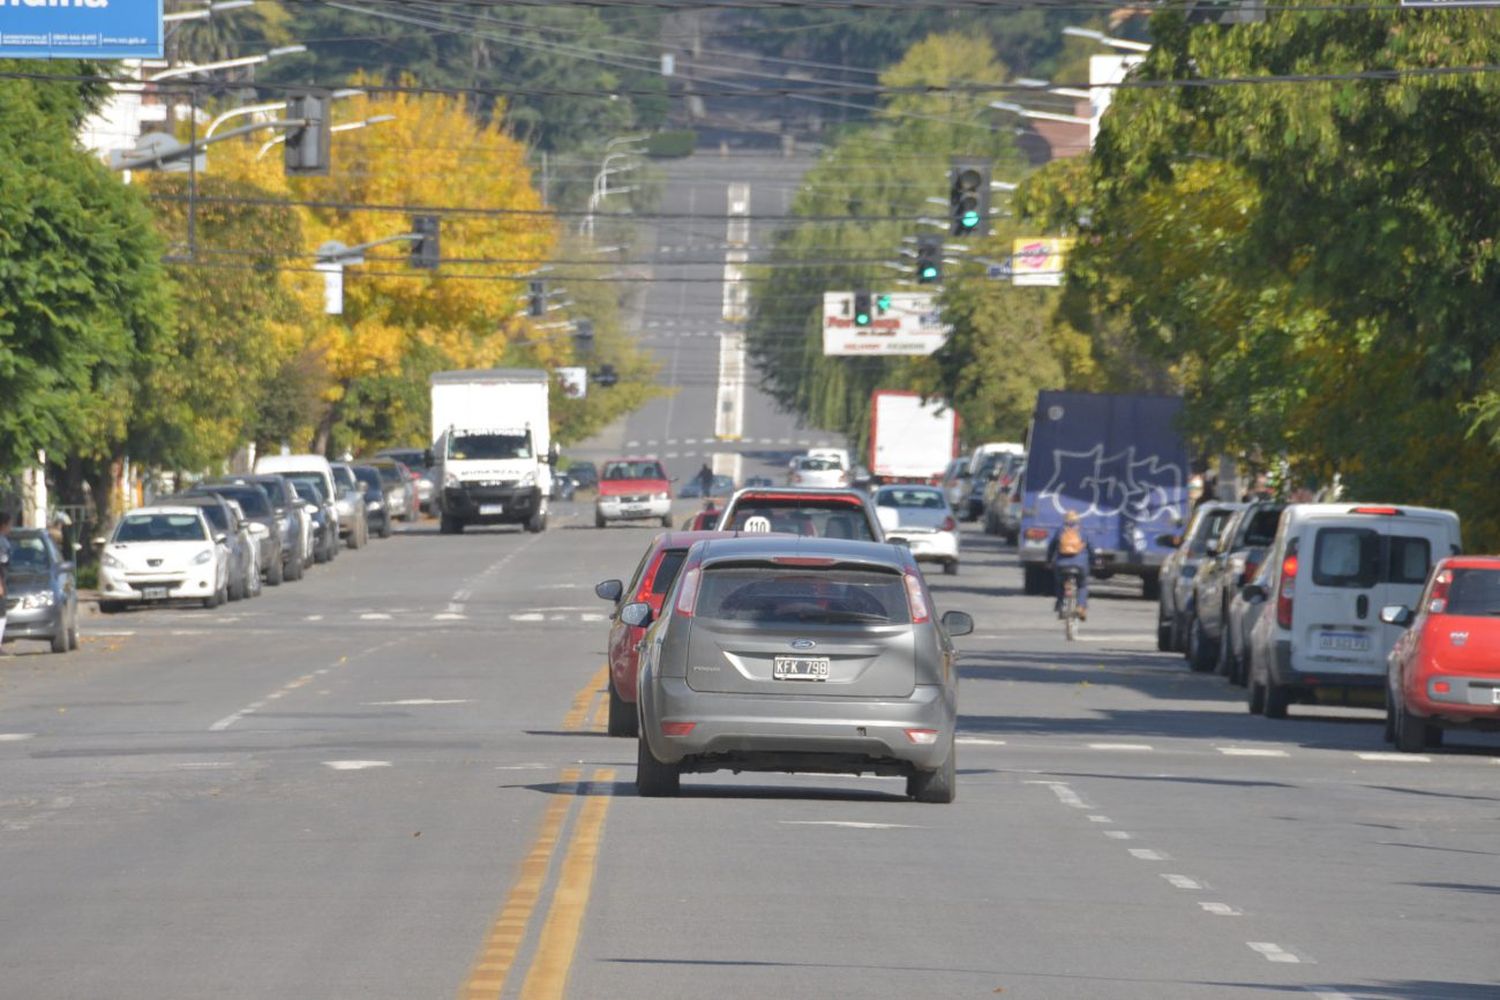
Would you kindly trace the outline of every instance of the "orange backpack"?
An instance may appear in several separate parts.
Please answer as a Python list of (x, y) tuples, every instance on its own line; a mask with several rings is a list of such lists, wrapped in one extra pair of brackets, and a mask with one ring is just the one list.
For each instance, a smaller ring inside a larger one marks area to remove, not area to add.
[(1077, 527), (1067, 525), (1059, 536), (1057, 550), (1060, 556), (1075, 556), (1083, 552), (1086, 546), (1083, 536)]

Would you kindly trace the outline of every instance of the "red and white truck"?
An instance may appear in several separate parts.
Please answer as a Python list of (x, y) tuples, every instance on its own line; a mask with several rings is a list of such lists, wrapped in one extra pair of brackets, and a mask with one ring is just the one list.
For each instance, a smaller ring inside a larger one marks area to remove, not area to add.
[(877, 390), (872, 394), (870, 444), (870, 470), (876, 482), (914, 482), (935, 483), (940, 481), (949, 463), (958, 453), (959, 420), (955, 411), (942, 399), (924, 399), (919, 393), (890, 390)]

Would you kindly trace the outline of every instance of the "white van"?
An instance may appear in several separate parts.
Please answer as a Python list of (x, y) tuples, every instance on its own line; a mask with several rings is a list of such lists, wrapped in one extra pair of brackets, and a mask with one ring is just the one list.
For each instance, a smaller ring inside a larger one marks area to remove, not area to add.
[[(293, 455), (269, 455), (257, 457), (254, 468), (254, 474), (317, 475), (324, 484), (324, 495), (337, 518), (337, 502), (339, 492), (330, 462), (324, 456), (313, 454), (297, 454)], [(340, 535), (345, 530), (343, 525), (337, 525)], [(333, 548), (337, 548), (337, 536)]]
[(991, 442), (978, 445), (972, 453), (968, 464), (970, 477), (977, 475), (986, 457), (992, 454), (1003, 454), (1020, 456), (1025, 454), (1025, 446), (1019, 443), (1009, 442)]
[(1393, 604), (1415, 606), (1431, 567), (1438, 559), (1461, 551), (1459, 518), (1453, 511), (1400, 505), (1340, 503), (1290, 505), (1284, 510), (1267, 561), (1267, 576), (1244, 589), (1245, 599), (1269, 602), (1247, 638), (1249, 711), (1282, 719), (1290, 703), (1346, 700), (1352, 688), (1384, 688), (1387, 656), (1403, 630), (1380, 620), (1380, 608)]

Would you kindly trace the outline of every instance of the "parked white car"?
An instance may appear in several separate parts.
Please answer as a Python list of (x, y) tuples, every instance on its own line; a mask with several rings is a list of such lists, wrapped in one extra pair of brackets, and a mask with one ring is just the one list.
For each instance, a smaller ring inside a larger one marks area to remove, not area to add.
[(918, 562), (939, 562), (946, 575), (957, 575), (960, 559), (958, 521), (941, 488), (921, 485), (892, 485), (881, 486), (874, 495), (876, 511), (888, 541), (905, 541)]
[(200, 507), (159, 505), (134, 509), (123, 516), (102, 549), (99, 580), (102, 612), (120, 611), (126, 604), (196, 599), (206, 608), (216, 607), (227, 599), (230, 554), (227, 535), (215, 533)]
[(848, 485), (848, 472), (835, 458), (828, 456), (808, 456), (804, 455), (793, 460), (788, 477), (788, 485), (798, 487), (833, 488), (841, 488)]

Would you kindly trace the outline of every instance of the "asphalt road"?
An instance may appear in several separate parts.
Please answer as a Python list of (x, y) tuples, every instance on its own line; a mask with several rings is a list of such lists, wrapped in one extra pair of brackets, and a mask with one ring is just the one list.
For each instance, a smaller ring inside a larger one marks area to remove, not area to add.
[(718, 774), (686, 777), (679, 800), (633, 797), (634, 743), (602, 736), (604, 609), (590, 590), (605, 575), (627, 576), (651, 534), (646, 528), (588, 528), (587, 508), (564, 508), (548, 533), (403, 531), (246, 604), (86, 617), (81, 652), (57, 657), (14, 643), (0, 667), (0, 996), (8, 998), (572, 998), (1251, 997), (1481, 998), (1500, 995), (1496, 928), (1500, 741), (1476, 737), (1453, 751), (1388, 759), (1374, 711), (1299, 709), (1283, 724), (1251, 717), (1224, 684), (1152, 649), (1152, 609), (1125, 587), (1101, 586), (1081, 642), (1066, 644), (1045, 600), (1021, 597), (1014, 556), (984, 536), (968, 536), (962, 575), (932, 578), (942, 606), (972, 611), (980, 629), (964, 640), (959, 801), (950, 807), (906, 802), (896, 780)]

